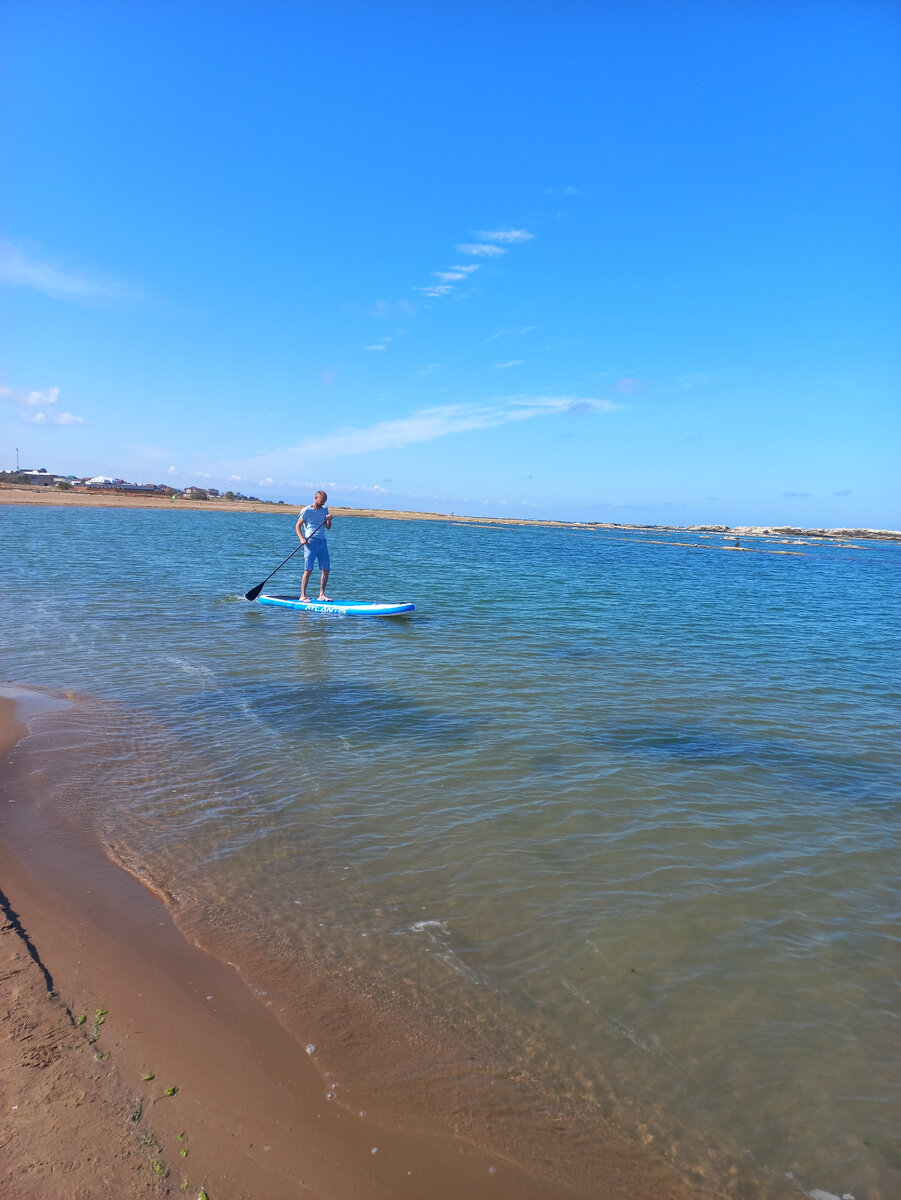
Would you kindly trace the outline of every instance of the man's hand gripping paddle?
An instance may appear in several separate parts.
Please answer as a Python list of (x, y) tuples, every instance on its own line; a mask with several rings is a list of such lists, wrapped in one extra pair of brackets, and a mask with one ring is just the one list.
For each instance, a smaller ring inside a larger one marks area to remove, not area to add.
[[(245, 593), (245, 599), (249, 601), (255, 601), (265, 585), (277, 572), (283, 566), (303, 547), (304, 543), (301, 543), (280, 563), (270, 575), (259, 584)], [(307, 540), (308, 543), (327, 524), (324, 520)]]

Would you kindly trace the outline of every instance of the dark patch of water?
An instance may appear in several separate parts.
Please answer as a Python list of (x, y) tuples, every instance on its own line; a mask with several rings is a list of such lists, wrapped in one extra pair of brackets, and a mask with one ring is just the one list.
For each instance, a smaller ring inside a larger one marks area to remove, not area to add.
[(315, 739), (318, 726), (327, 738), (340, 734), (358, 741), (378, 743), (392, 742), (411, 743), (426, 749), (459, 747), (469, 742), (474, 734), (476, 725), (420, 704), (398, 693), (359, 682), (323, 681), (282, 686), (265, 683), (196, 693), (183, 703), (183, 708), (197, 712), (232, 710), (243, 717), (246, 709), (275, 732), (300, 744)]

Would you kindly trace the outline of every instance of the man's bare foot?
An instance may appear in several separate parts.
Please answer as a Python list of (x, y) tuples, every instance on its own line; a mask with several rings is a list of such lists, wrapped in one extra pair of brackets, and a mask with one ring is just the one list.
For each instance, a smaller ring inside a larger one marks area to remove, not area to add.
[(304, 595), (299, 596), (299, 601), (302, 602), (308, 603), (309, 601), (309, 597)]
[(322, 602), (330, 602), (332, 598), (320, 593), (318, 600)]

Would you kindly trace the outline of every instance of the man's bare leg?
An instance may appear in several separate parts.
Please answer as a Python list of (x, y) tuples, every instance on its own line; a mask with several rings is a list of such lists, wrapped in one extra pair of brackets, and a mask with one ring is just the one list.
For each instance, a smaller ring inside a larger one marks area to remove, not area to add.
[(309, 580), (312, 573), (312, 569), (303, 571), (300, 601), (308, 601), (309, 599), (307, 591)]
[(329, 575), (329, 571), (326, 569), (321, 570), (320, 591), (319, 600), (324, 601), (330, 601), (331, 598), (326, 595), (325, 591)]

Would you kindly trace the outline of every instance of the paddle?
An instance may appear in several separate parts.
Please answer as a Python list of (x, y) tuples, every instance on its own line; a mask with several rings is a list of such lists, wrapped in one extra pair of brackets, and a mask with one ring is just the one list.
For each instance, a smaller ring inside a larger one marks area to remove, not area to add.
[[(302, 542), (280, 563), (272, 573), (258, 585), (245, 593), (245, 599), (249, 601), (254, 601), (258, 596), (267, 582), (283, 566), (304, 546)], [(316, 529), (311, 537), (307, 538), (308, 543), (326, 524), (325, 520)]]

